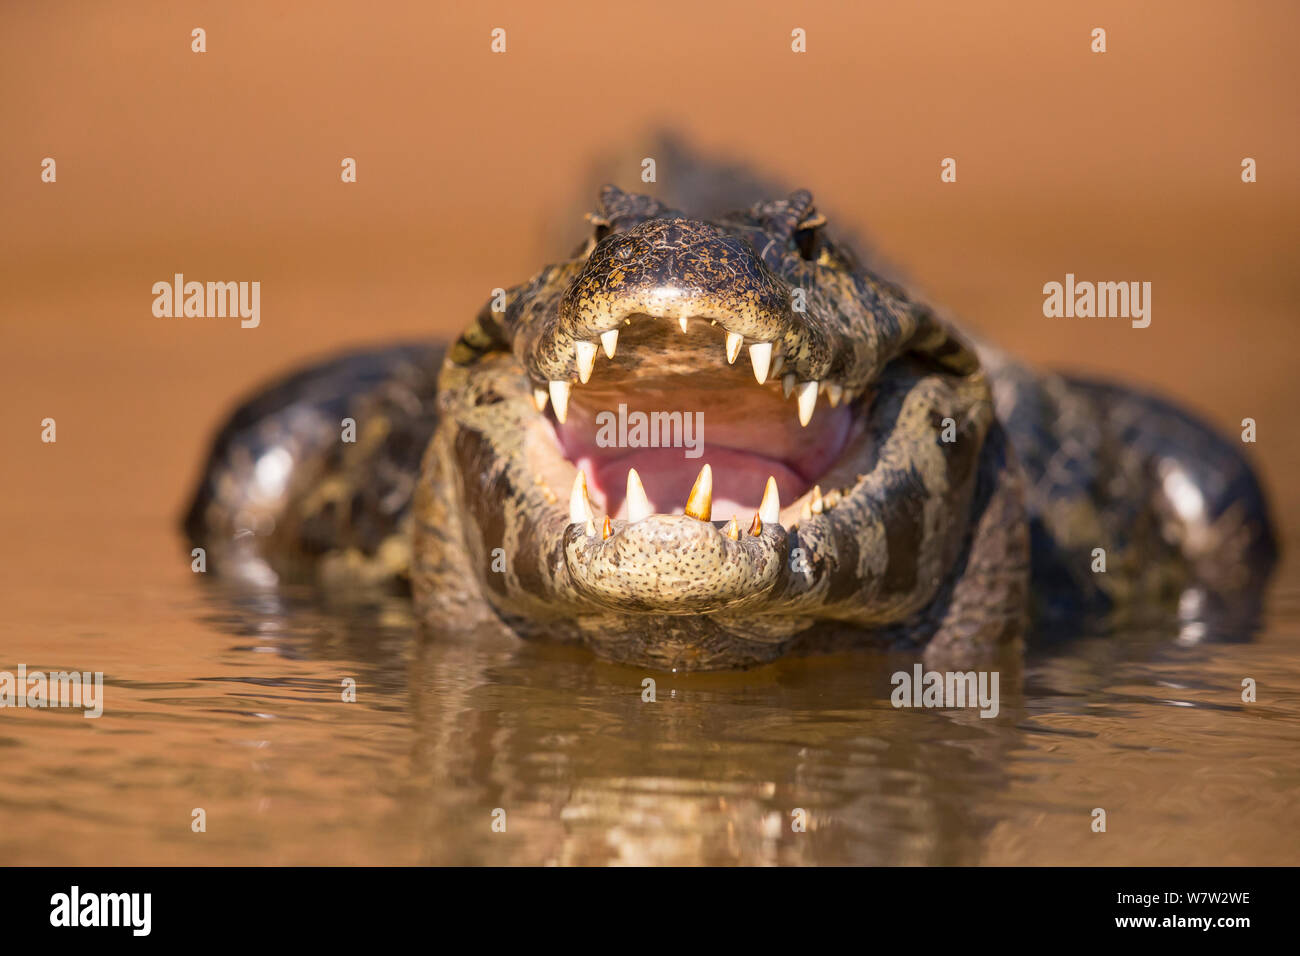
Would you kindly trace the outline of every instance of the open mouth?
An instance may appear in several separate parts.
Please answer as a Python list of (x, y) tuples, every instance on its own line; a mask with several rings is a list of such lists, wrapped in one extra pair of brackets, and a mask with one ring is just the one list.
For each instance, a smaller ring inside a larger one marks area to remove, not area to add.
[[(599, 353), (587, 343), (575, 344), (578, 383), (552, 382), (534, 397), (544, 408), (548, 403), (561, 453), (582, 475), (597, 527), (605, 517), (635, 522), (654, 515), (681, 515), (733, 523), (748, 530), (765, 503), (769, 522), (778, 522), (776, 502), (788, 502), (787, 520), (796, 520), (801, 511), (820, 512), (831, 489), (818, 483), (851, 444), (864, 395), (848, 395), (835, 381), (799, 383), (794, 373), (782, 374), (785, 356), (773, 342), (746, 342), (717, 319), (698, 316), (665, 317), (639, 312), (624, 317), (619, 327), (603, 334)], [(586, 522), (581, 506), (570, 520)]]
[[(516, 403), (507, 417), (490, 410), (503, 391), (488, 385), (466, 412), (465, 435), (481, 434), (512, 418), (522, 427), (498, 431), (490, 458), (468, 436), (458, 450), (464, 475), (481, 475), (468, 503), (492, 541), (514, 536), (535, 543), (541, 558), (506, 584), (521, 593), (580, 598), (553, 605), (587, 620), (584, 635), (620, 632), (602, 615), (652, 612), (709, 617), (692, 625), (716, 636), (720, 627), (748, 642), (785, 639), (812, 618), (861, 613), (865, 605), (887, 618), (914, 610), (930, 595), (958, 545), (985, 417), (986, 386), (968, 375), (978, 367), (973, 355), (924, 312), (895, 297), (891, 289), (843, 274), (815, 279), (793, 263), (779, 278), (745, 241), (707, 224), (675, 219), (649, 221), (601, 240), (581, 263), (541, 275), (504, 320), (510, 351), (526, 374), (503, 386)], [(504, 480), (535, 495), (539, 505), (523, 523), (494, 511), (490, 490)]]

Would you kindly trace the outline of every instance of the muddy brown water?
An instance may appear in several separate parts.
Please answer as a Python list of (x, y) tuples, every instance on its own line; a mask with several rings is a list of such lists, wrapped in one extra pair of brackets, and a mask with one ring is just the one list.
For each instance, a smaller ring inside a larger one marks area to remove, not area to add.
[[(240, 593), (194, 580), (172, 536), (122, 519), (113, 534), (135, 544), (51, 605), (34, 593), (6, 613), (4, 651), (33, 671), (92, 666), (105, 670), (104, 713), (98, 720), (55, 709), (1, 712), (0, 849), (9, 863), (529, 863), (838, 863), (1225, 864), (1295, 863), (1300, 734), (1300, 590), (1289, 572), (1275, 592), (1272, 622), (1253, 644), (1179, 644), (1177, 624), (1091, 639), (1029, 658), (1021, 677), (1003, 672), (999, 713), (893, 708), (886, 675), (901, 665), (864, 652), (796, 660), (737, 674), (671, 675), (602, 664), (583, 651), (496, 640), (419, 640), (402, 601), (363, 608), (321, 607), (297, 592)], [(1258, 681), (1258, 702), (1242, 703), (1241, 680)], [(1093, 833), (1092, 810), (1107, 811), (1107, 833)], [(343, 679), (356, 680), (356, 702), (342, 702)], [(206, 813), (206, 833), (191, 832), (194, 809)], [(655, 702), (643, 701), (643, 679), (656, 680)], [(505, 811), (505, 833), (492, 829), (497, 809)]]
[[(491, 294), (565, 252), (584, 224), (566, 211), (594, 196), (593, 157), (615, 150), (637, 156), (643, 134), (667, 118), (699, 142), (813, 191), (838, 223), (870, 236), (925, 297), (1026, 359), (1146, 384), (1189, 405), (1230, 435), (1255, 418), (1258, 461), (1289, 551), (1300, 527), (1295, 324), (1300, 291), (1300, 128), (1296, 116), (1295, 5), (1252, 3), (1249, 19), (1206, 2), (1074, 7), (1031, 3), (831, 6), (802, 14), (809, 53), (788, 54), (789, 5), (665, 0), (650, 10), (504, 4), (509, 54), (489, 60), (487, 23), (451, 4), (389, 5), (382, 16), (343, 2), (314, 3), (310, 17), (234, 5), (196, 15), (167, 6), (7, 5), (0, 14), (0, 558), (0, 668), (103, 670), (106, 710), (94, 721), (72, 711), (0, 709), (0, 858), (7, 863), (1300, 863), (1300, 571), (1283, 566), (1255, 641), (1216, 645), (1170, 616), (1138, 632), (1084, 639), (1029, 656), (1021, 675), (1003, 681), (999, 716), (892, 708), (886, 676), (896, 664), (864, 653), (790, 661), (740, 674), (657, 676), (657, 701), (641, 701), (643, 672), (600, 663), (581, 651), (506, 642), (419, 640), (400, 601), (364, 609), (319, 606), (299, 593), (238, 594), (195, 576), (175, 525), (210, 433), (236, 396), (289, 365), (350, 345), (456, 333)], [(153, 318), (151, 285), (180, 271), (193, 279), (262, 282), (262, 324)], [(1042, 286), (1065, 277), (1153, 282), (1153, 324), (1043, 318)], [(661, 35), (652, 76), (628, 82), (626, 36)], [(1088, 52), (1088, 33), (1103, 20), (1112, 46), (1102, 58)], [(939, 183), (939, 159), (957, 157), (958, 183)], [(358, 183), (339, 183), (341, 157), (358, 158)], [(208, 53), (189, 52), (193, 26), (208, 27)], [(1258, 159), (1258, 183), (1240, 182), (1242, 157)], [(58, 159), (58, 183), (40, 183), (44, 156)], [(57, 419), (57, 443), (39, 441), (43, 418)], [(1257, 702), (1241, 701), (1242, 679), (1258, 681)], [(1107, 810), (1107, 833), (1091, 832), (1096, 807)], [(356, 680), (356, 703), (339, 699), (345, 678)], [(206, 811), (206, 833), (191, 831), (194, 809)], [(614, 176), (632, 189), (639, 167)]]

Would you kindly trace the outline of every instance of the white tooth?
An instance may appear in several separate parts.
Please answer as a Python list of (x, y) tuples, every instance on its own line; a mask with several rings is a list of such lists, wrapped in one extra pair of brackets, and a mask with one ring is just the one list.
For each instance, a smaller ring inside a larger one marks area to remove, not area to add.
[(679, 325), (683, 333), (688, 332), (688, 317), (682, 315), (679, 319)]
[(796, 381), (795, 375), (792, 373), (783, 377), (782, 384), (784, 396), (787, 400), (788, 399), (794, 388)]
[(843, 397), (844, 391), (843, 386), (832, 383), (827, 386), (827, 393), (828, 401), (831, 407), (838, 407)]
[(725, 342), (727, 360), (729, 364), (734, 364), (743, 343), (743, 336), (733, 332), (727, 332)]
[(821, 493), (820, 486), (815, 485), (812, 491), (810, 509), (812, 514), (816, 515), (823, 513), (824, 507), (823, 497)]
[(569, 382), (555, 381), (549, 381), (549, 391), (551, 400), (557, 420), (563, 425), (567, 416), (567, 407), (572, 386)]
[(594, 533), (594, 526), (593, 515), (588, 496), (585, 475), (583, 471), (579, 470), (576, 476), (572, 487), (570, 499), (570, 523), (586, 523), (589, 533)]
[(575, 355), (579, 378), (581, 383), (587, 383), (593, 371), (597, 347), (595, 343), (578, 340), (575, 344)]
[(801, 426), (806, 427), (813, 417), (818, 391), (818, 381), (801, 382), (797, 387), (798, 416)]
[(633, 467), (628, 473), (627, 480), (627, 493), (626, 498), (628, 522), (637, 522), (653, 514), (653, 508), (649, 501), (638, 473)]
[(549, 398), (547, 390), (540, 388), (533, 388), (533, 396), (534, 404), (539, 412), (544, 412)]
[(770, 524), (774, 525), (779, 522), (780, 505), (777, 487), (774, 477), (770, 476), (767, 481), (764, 493), (758, 511), (759, 516), (764, 525)]
[(768, 377), (771, 361), (773, 346), (771, 342), (756, 342), (750, 346), (749, 352), (755, 376), (759, 384), (764, 384)]
[(613, 359), (615, 355), (619, 333), (619, 329), (612, 329), (600, 334), (600, 338), (602, 346), (607, 358)]
[(775, 357), (769, 374), (775, 375), (780, 373), (784, 365), (784, 353), (778, 353)]

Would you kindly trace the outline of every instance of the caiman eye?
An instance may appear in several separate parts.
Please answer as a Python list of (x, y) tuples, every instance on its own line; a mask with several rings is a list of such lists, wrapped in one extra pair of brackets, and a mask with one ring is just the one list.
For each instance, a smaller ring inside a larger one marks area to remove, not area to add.
[(806, 229), (797, 229), (792, 236), (800, 257), (807, 261), (816, 261), (819, 256), (821, 244), (818, 228), (808, 228)]
[(594, 214), (589, 214), (587, 218), (594, 228), (593, 234), (595, 242), (599, 243), (603, 239), (610, 234), (612, 230), (609, 221), (601, 217)]
[(792, 239), (796, 248), (803, 259), (807, 261), (817, 261), (822, 248), (820, 229), (826, 222), (826, 218), (819, 213), (814, 212), (799, 223), (793, 232)]

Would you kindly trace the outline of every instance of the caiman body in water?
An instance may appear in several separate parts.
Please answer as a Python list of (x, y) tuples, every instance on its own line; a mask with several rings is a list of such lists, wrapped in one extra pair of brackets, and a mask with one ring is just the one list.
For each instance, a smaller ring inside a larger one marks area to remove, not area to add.
[[(668, 669), (741, 668), (797, 651), (859, 643), (923, 647), (927, 662), (967, 666), (1017, 646), (1034, 618), (1112, 616), (1186, 595), (1227, 610), (1253, 608), (1276, 555), (1264, 499), (1238, 447), (1171, 405), (1123, 388), (1030, 370), (963, 335), (836, 244), (806, 191), (708, 220), (606, 186), (583, 248), (488, 304), (453, 344), (402, 346), (344, 356), (285, 379), (238, 409), (219, 436), (185, 525), (219, 569), (261, 582), (305, 575), (330, 588), (409, 586), (421, 618), (434, 630), (503, 627), (522, 637), (581, 642), (605, 658)], [(600, 415), (622, 405), (661, 428), (676, 414), (703, 414), (703, 458), (673, 447), (613, 447), (598, 439)], [(345, 419), (355, 421), (355, 441), (344, 441)]]

